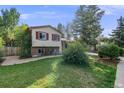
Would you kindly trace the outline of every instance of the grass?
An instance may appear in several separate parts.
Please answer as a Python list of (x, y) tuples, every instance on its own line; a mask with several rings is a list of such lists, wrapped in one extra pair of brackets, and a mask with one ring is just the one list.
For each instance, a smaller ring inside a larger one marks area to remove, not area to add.
[(116, 68), (97, 63), (91, 68), (90, 67), (86, 67), (64, 64), (63, 64), (61, 60), (62, 60), (61, 57), (57, 57), (55, 58), (44, 59), (36, 61), (35, 61), (28, 63), (9, 66), (0, 67), (0, 87), (5, 87), (24, 88), (29, 87), (33, 88), (46, 87), (58, 88), (59, 87), (84, 87), (82, 88), (89, 87), (113, 87), (114, 85), (115, 76)]

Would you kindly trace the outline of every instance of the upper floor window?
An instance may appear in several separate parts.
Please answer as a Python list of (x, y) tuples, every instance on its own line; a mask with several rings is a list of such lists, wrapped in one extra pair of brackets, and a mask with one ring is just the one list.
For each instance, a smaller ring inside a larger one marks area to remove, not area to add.
[(36, 39), (43, 40), (49, 40), (49, 34), (45, 32), (41, 32), (37, 31), (36, 34)]
[(60, 36), (57, 34), (52, 34), (52, 40), (55, 41), (60, 41)]

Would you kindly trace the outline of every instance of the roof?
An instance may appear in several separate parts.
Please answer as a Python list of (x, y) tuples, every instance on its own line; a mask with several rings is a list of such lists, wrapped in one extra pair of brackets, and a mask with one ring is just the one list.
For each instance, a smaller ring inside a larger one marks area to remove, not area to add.
[(55, 30), (61, 34), (64, 35), (61, 31), (50, 25), (44, 25), (42, 26), (30, 26), (29, 29), (38, 28), (42, 28), (49, 27)]

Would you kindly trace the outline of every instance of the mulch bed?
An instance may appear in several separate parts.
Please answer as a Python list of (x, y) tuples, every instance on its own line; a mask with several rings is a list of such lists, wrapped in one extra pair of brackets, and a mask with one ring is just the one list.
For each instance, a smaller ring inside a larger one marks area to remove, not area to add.
[(107, 65), (115, 65), (116, 66), (119, 62), (121, 60), (117, 59), (114, 59), (112, 60), (108, 58), (98, 58), (98, 60), (97, 58), (98, 62), (103, 63)]

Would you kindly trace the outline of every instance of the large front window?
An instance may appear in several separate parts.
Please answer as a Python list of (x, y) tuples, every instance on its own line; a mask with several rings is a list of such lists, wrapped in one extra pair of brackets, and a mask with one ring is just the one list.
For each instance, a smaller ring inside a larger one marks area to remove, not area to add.
[(43, 32), (37, 31), (36, 34), (36, 39), (41, 40), (49, 40), (49, 34), (45, 32)]
[(40, 39), (43, 40), (47, 40), (46, 33), (45, 32), (41, 32), (40, 35)]

